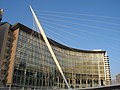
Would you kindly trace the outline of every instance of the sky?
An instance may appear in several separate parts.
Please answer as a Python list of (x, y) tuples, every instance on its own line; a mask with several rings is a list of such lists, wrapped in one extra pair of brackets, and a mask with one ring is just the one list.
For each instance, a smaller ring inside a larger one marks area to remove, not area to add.
[(6, 0), (1, 0), (0, 3), (0, 8), (4, 8), (3, 22), (8, 21), (10, 24), (14, 24), (18, 22), (23, 24), (31, 28), (35, 28), (35, 24), (30, 10), (28, 5), (31, 5), (35, 11), (48, 37), (52, 38), (52, 39), (70, 47), (86, 50), (88, 50), (101, 49), (107, 51), (108, 57), (109, 55), (111, 74), (112, 78), (115, 78), (115, 74), (116, 76), (120, 71), (120, 20), (120, 0)]

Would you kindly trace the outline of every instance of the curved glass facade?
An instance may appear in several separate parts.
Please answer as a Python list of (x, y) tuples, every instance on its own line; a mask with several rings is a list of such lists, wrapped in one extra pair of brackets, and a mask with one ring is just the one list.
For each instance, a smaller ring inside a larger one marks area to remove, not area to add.
[[(40, 87), (52, 87), (67, 88), (63, 79), (51, 55), (46, 45), (41, 36), (37, 33), (33, 31), (30, 33), (20, 28), (17, 42), (16, 47), (16, 51), (14, 61), (14, 66), (12, 80), (12, 85), (14, 86), (29, 87), (33, 88)], [(74, 49), (60, 44), (50, 39), (49, 40), (49, 41), (58, 60), (62, 69), (67, 80), (67, 81), (72, 88), (77, 88), (96, 87), (102, 85), (106, 85), (110, 82), (109, 78), (107, 81), (106, 69), (105, 58), (105, 51), (91, 51)]]

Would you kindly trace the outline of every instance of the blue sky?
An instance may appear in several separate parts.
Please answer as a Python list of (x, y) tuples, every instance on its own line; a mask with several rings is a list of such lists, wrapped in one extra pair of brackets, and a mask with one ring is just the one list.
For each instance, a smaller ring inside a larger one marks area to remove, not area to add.
[(0, 8), (2, 8), (5, 10), (3, 18), (3, 21), (6, 21), (12, 24), (14, 24), (17, 22), (19, 22), (31, 28), (33, 28), (33, 19), (29, 8), (29, 4), (31, 4), (36, 13), (40, 20), (43, 27), (46, 32), (47, 36), (63, 44), (74, 48), (83, 49), (90, 49), (88, 50), (99, 49), (106, 50), (108, 53), (110, 60), (111, 72), (112, 78), (114, 78), (116, 74), (120, 73), (120, 22), (120, 0), (11, 0), (5, 1), (7, 0), (1, 0), (0, 3)]

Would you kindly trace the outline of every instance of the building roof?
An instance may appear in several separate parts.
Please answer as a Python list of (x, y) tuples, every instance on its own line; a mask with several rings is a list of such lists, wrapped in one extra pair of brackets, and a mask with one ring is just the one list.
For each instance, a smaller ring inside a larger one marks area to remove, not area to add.
[[(102, 50), (81, 50), (81, 49), (75, 49), (75, 48), (72, 48), (64, 45), (66, 45), (61, 44), (49, 38), (48, 38), (49, 42), (53, 45), (67, 50), (76, 51), (76, 52), (84, 52), (84, 53), (105, 53), (106, 51), (102, 51)], [(16, 23), (16, 24), (14, 24), (11, 28), (11, 30), (15, 30), (19, 28), (24, 31), (28, 33), (31, 34), (33, 31), (37, 33), (39, 33), (33, 30), (32, 29), (20, 23)], [(42, 35), (40, 34), (40, 35)], [(43, 37), (41, 36), (41, 37)]]

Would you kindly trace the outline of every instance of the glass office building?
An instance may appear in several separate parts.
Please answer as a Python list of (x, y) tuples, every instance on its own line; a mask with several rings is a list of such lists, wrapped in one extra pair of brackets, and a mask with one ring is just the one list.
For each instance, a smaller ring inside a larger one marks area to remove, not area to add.
[[(50, 87), (67, 88), (65, 83), (53, 59), (41, 35), (29, 28), (19, 23), (18, 23), (14, 25), (13, 25), (10, 30), (12, 33), (12, 37), (13, 39), (11, 43), (12, 43), (8, 68), (7, 71), (6, 80), (5, 84), (14, 87), (22, 87), (26, 88), (30, 87), (31, 88)], [(65, 46), (49, 38), (48, 38), (50, 43), (57, 58), (63, 71), (68, 83), (71, 87), (77, 88), (81, 88), (94, 87), (105, 85), (110, 85), (111, 81), (110, 70), (109, 59), (106, 53), (106, 51), (98, 50), (80, 50)]]

